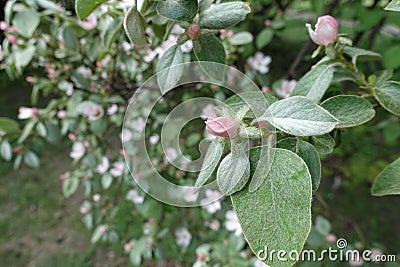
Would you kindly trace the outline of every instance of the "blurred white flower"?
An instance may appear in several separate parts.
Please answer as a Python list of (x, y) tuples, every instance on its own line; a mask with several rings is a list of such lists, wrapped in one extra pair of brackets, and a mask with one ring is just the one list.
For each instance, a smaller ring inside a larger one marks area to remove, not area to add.
[(108, 106), (107, 113), (109, 115), (114, 115), (118, 110), (118, 106), (116, 104), (112, 104), (109, 108)]
[(78, 20), (78, 24), (83, 28), (87, 30), (91, 30), (95, 28), (96, 28), (97, 24), (97, 17), (92, 13), (84, 20)]
[(150, 144), (154, 145), (157, 144), (160, 138), (161, 137), (157, 134), (153, 134), (155, 135), (150, 136), (149, 140)]
[(371, 252), (372, 253), (370, 257), (371, 260), (376, 263), (380, 263), (379, 262), (381, 258), (382, 260), (383, 252), (381, 249), (377, 248), (374, 248), (370, 249)]
[(90, 68), (83, 66), (79, 66), (76, 70), (76, 72), (87, 78), (88, 77), (92, 75), (92, 70)]
[(192, 40), (189, 40), (185, 42), (185, 43), (181, 45), (181, 49), (183, 53), (187, 53), (191, 52), (193, 48), (193, 44)]
[(362, 259), (360, 255), (359, 256), (358, 258), (357, 255), (350, 254), (350, 257), (348, 261), (351, 266), (362, 266), (364, 264), (364, 260)]
[(67, 85), (65, 89), (65, 92), (67, 96), (71, 96), (74, 92), (74, 88), (72, 83), (67, 83)]
[(145, 130), (146, 123), (142, 117), (140, 117), (134, 121), (133, 125), (135, 130), (139, 132), (143, 132), (144, 128)]
[(174, 25), (171, 30), (171, 33), (177, 35), (183, 35), (181, 34), (185, 33), (185, 29), (183, 28), (178, 24), (174, 24)]
[(103, 117), (104, 113), (104, 110), (102, 106), (94, 103), (95, 104), (90, 104), (85, 106), (82, 113), (85, 116), (91, 121), (94, 121), (99, 119)]
[(109, 168), (110, 166), (109, 159), (105, 156), (104, 155), (101, 159), (101, 161), (99, 165), (97, 166), (96, 171), (97, 172), (100, 174), (104, 174)]
[(208, 221), (205, 222), (205, 226), (210, 228), (210, 229), (215, 231), (219, 230), (221, 225), (219, 221), (216, 219), (212, 219), (214, 220)]
[(214, 104), (207, 104), (202, 110), (202, 111), (201, 115), (200, 115), (203, 120), (205, 120), (209, 117), (210, 117), (211, 113), (212, 114), (216, 112), (214, 110), (215, 106)]
[(133, 189), (129, 191), (126, 196), (126, 199), (136, 204), (142, 204), (144, 201), (144, 196), (140, 196), (136, 190)]
[(215, 190), (207, 189), (205, 192), (206, 198), (202, 199), (200, 202), (200, 203), (202, 206), (202, 208), (206, 209), (208, 213), (212, 214), (221, 209), (221, 204), (219, 199), (220, 199), (222, 195), (221, 194), (219, 191)]
[(65, 119), (67, 116), (67, 111), (63, 110), (59, 110), (57, 113), (57, 118), (61, 119)]
[(123, 142), (127, 142), (131, 140), (133, 137), (133, 135), (130, 129), (126, 128), (123, 128), (121, 134), (120, 133), (120, 138)]
[(269, 69), (268, 65), (272, 62), (271, 57), (267, 56), (263, 56), (265, 55), (261, 52), (257, 52), (254, 57), (249, 57), (247, 61), (251, 68), (258, 71), (262, 74), (265, 74), (269, 72)]
[(176, 159), (177, 159), (178, 155), (177, 151), (173, 148), (169, 147), (170, 148), (165, 149), (164, 154), (167, 161), (172, 162)]
[(192, 237), (190, 233), (187, 228), (183, 227), (179, 227), (181, 228), (176, 229), (175, 234), (176, 239), (176, 243), (180, 246), (184, 248), (188, 247), (191, 241)]
[(290, 80), (292, 81), (287, 80), (283, 80), (281, 86), (275, 90), (278, 96), (283, 97), (281, 98), (286, 98), (290, 97), (290, 95), (294, 89), (297, 83), (296, 80)]
[(258, 259), (257, 259), (254, 264), (254, 267), (270, 267), (267, 265), (263, 262)]
[(79, 159), (85, 154), (86, 150), (85, 146), (83, 142), (75, 142), (72, 147), (72, 150), (69, 155), (72, 158), (77, 160), (78, 159)]
[(226, 220), (225, 223), (225, 227), (228, 231), (233, 232), (235, 236), (240, 236), (242, 233), (242, 229), (239, 222), (238, 218), (234, 210), (230, 210), (226, 212), (225, 216)]
[(93, 201), (96, 202), (100, 201), (101, 197), (101, 195), (100, 194), (97, 194), (93, 195)]
[(33, 108), (29, 108), (21, 106), (19, 109), (18, 119), (25, 120), (23, 119), (28, 119), (33, 117), (37, 117), (39, 115), (38, 110), (39, 109)]
[(122, 47), (125, 52), (129, 52), (132, 48), (133, 50), (133, 45), (130, 43), (126, 41), (122, 42)]
[(125, 165), (124, 162), (118, 161), (119, 162), (114, 162), (111, 169), (110, 170), (110, 174), (115, 177), (121, 176), (123, 174)]
[(194, 188), (188, 187), (184, 187), (182, 191), (183, 191), (183, 196), (185, 201), (188, 202), (195, 202), (197, 199), (199, 194), (197, 191), (195, 194), (194, 190), (195, 192)]

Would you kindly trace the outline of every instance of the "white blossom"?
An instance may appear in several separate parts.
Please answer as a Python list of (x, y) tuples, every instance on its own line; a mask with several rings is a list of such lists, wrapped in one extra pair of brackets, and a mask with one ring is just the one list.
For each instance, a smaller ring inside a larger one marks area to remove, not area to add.
[(97, 24), (97, 17), (92, 13), (84, 20), (78, 20), (78, 24), (83, 28), (87, 30), (91, 30), (95, 28), (96, 28)]
[(120, 133), (120, 138), (123, 142), (127, 142), (131, 140), (133, 137), (133, 135), (130, 129), (126, 128), (123, 128), (121, 134)]
[(103, 117), (104, 113), (104, 110), (102, 106), (94, 103), (95, 104), (89, 104), (84, 107), (83, 110), (82, 114), (87, 117), (90, 121), (94, 121), (99, 119)]
[(140, 196), (138, 192), (135, 190), (133, 189), (129, 191), (126, 196), (126, 199), (136, 204), (142, 204), (144, 201), (144, 196)]
[(240, 236), (242, 233), (242, 229), (239, 222), (238, 218), (234, 210), (230, 210), (226, 212), (225, 216), (226, 220), (225, 223), (225, 227), (228, 231), (233, 232), (235, 236)]
[(257, 259), (254, 264), (254, 267), (270, 267), (267, 265), (263, 262), (258, 259)]
[(177, 159), (178, 155), (177, 151), (173, 148), (170, 147), (166, 149), (165, 150), (164, 152), (166, 160), (170, 162), (175, 161), (173, 160)]
[(125, 166), (124, 162), (118, 161), (119, 162), (114, 162), (111, 169), (110, 170), (110, 174), (115, 177), (121, 176), (123, 174)]
[(205, 226), (210, 228), (212, 230), (216, 231), (220, 229), (221, 223), (216, 219), (212, 219), (214, 220), (208, 221), (205, 222)]
[(286, 98), (290, 97), (290, 95), (294, 89), (297, 83), (296, 80), (290, 80), (292, 81), (287, 80), (283, 80), (281, 86), (275, 90), (278, 96), (283, 97), (281, 98)]
[(104, 155), (101, 159), (101, 161), (99, 165), (97, 166), (96, 171), (97, 172), (100, 174), (104, 174), (109, 168), (110, 166), (109, 159), (105, 156)]
[(112, 104), (109, 108), (108, 106), (107, 113), (109, 115), (114, 115), (118, 110), (118, 105), (114, 104)]
[(272, 62), (271, 57), (267, 56), (263, 56), (265, 55), (261, 52), (257, 52), (254, 57), (249, 57), (247, 61), (251, 68), (258, 71), (262, 74), (265, 74), (269, 72), (269, 68), (268, 65)]
[(206, 198), (202, 199), (200, 202), (200, 203), (202, 206), (202, 208), (206, 209), (208, 213), (212, 214), (221, 209), (221, 203), (219, 199), (220, 199), (222, 195), (221, 194), (219, 191), (215, 190), (207, 189), (205, 192)]
[(19, 110), (18, 119), (24, 120), (22, 119), (28, 119), (33, 117), (37, 117), (38, 115), (38, 110), (35, 108), (20, 107)]
[(85, 153), (86, 151), (86, 147), (85, 149), (84, 143), (80, 142), (75, 142), (72, 147), (72, 150), (69, 155), (71, 158), (76, 159), (76, 160), (81, 158)]
[(92, 70), (90, 68), (83, 66), (79, 66), (76, 70), (76, 72), (87, 78), (88, 77), (92, 75)]
[(190, 233), (187, 228), (183, 227), (179, 227), (181, 228), (176, 229), (175, 234), (176, 239), (176, 243), (180, 246), (184, 248), (188, 247), (191, 241), (192, 237)]
[(186, 187), (182, 189), (183, 193), (183, 197), (186, 202), (195, 202), (197, 199), (199, 194), (197, 191), (195, 194), (194, 190), (195, 192), (194, 188), (190, 187)]
[(161, 137), (157, 134), (153, 134), (155, 135), (150, 136), (149, 140), (150, 144), (154, 145), (157, 144), (160, 138)]

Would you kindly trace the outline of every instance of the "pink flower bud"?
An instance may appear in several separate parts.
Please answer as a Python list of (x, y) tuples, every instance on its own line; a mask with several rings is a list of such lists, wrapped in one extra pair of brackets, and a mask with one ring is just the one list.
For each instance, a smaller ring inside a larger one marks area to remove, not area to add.
[(36, 82), (36, 78), (35, 78), (31, 76), (27, 76), (26, 79), (27, 82), (32, 84)]
[(207, 120), (206, 123), (206, 130), (211, 134), (217, 136), (230, 138), (234, 138), (237, 134), (238, 128), (238, 124), (233, 119), (226, 117), (217, 117), (216, 114), (211, 114)]
[(0, 21), (0, 30), (4, 30), (3, 31), (7, 30), (9, 26), (7, 22), (3, 21)]
[(337, 39), (338, 35), (338, 25), (336, 19), (331, 16), (327, 15), (325, 16), (319, 17), (317, 23), (315, 27), (315, 31), (312, 29), (310, 24), (306, 24), (309, 34), (314, 43), (319, 44), (317, 45), (325, 46), (332, 43)]
[(195, 24), (192, 24), (188, 27), (187, 32), (186, 32), (190, 39), (195, 40), (199, 38), (201, 34), (201, 30), (199, 25)]
[(11, 44), (13, 44), (17, 43), (18, 40), (16, 36), (8, 34), (7, 33), (6, 38)]
[(58, 110), (57, 117), (57, 118), (61, 119), (65, 119), (67, 116), (67, 112), (64, 110), (60, 110), (59, 112)]

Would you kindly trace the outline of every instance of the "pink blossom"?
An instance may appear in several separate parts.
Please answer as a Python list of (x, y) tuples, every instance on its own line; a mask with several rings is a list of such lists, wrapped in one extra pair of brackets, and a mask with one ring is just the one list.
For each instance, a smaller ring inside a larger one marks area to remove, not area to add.
[(38, 80), (37, 79), (31, 76), (27, 76), (25, 80), (29, 83), (34, 83)]
[(128, 252), (133, 248), (134, 244), (133, 242), (129, 242), (125, 244), (124, 245), (124, 249), (127, 253)]
[(315, 27), (315, 32), (312, 28), (310, 24), (306, 24), (309, 34), (314, 43), (318, 44), (319, 45), (324, 46), (328, 45), (332, 43), (337, 39), (338, 35), (338, 24), (336, 20), (331, 16), (327, 15), (325, 16), (319, 17), (317, 23)]
[(296, 80), (283, 80), (281, 86), (275, 90), (278, 96), (283, 97), (281, 98), (286, 98), (290, 97), (290, 96), (292, 92), (296, 86), (297, 83)]
[(81, 207), (80, 209), (80, 213), (83, 214), (83, 215), (88, 213), (88, 209), (85, 207)]
[(201, 29), (199, 25), (197, 24), (191, 24), (188, 28), (186, 32), (190, 39), (195, 40), (199, 38), (201, 34)]
[(270, 92), (270, 88), (267, 86), (263, 86), (261, 89), (262, 92)]
[(13, 44), (17, 43), (18, 40), (16, 36), (9, 34), (8, 35), (7, 33), (6, 38), (11, 44)]
[(119, 162), (114, 162), (112, 166), (113, 166), (110, 171), (110, 174), (115, 177), (121, 176), (123, 174), (125, 166), (124, 162), (118, 161)]
[(79, 20), (78, 23), (81, 27), (87, 30), (91, 30), (95, 28), (96, 28), (97, 24), (97, 18), (92, 12), (92, 14), (88, 16), (85, 20)]
[(69, 155), (70, 155), (70, 157), (76, 160), (77, 160), (84, 156), (86, 149), (83, 143), (81, 142), (75, 142), (72, 147), (72, 150)]
[(93, 195), (93, 201), (97, 202), (100, 201), (101, 197), (101, 195), (100, 194), (97, 194)]
[(103, 117), (104, 113), (104, 110), (102, 106), (98, 104), (91, 104), (84, 107), (83, 112), (82, 114), (87, 117), (90, 121), (94, 121), (99, 119)]
[(266, 56), (261, 52), (257, 52), (253, 57), (249, 57), (247, 61), (247, 62), (251, 68), (255, 70), (260, 72), (261, 74), (265, 74), (269, 72), (269, 67), (268, 67), (272, 60), (271, 57), (267, 56)]
[(65, 119), (67, 116), (67, 112), (65, 110), (61, 110), (57, 112), (57, 118), (61, 119)]
[(26, 119), (32, 118), (34, 117), (38, 117), (39, 113), (38, 109), (36, 108), (31, 108), (23, 107), (23, 106), (19, 108), (18, 120), (19, 119), (23, 120)]
[(9, 26), (7, 22), (3, 21), (0, 21), (0, 30), (4, 31), (8, 29)]
[(328, 234), (326, 238), (327, 242), (332, 243), (336, 242), (337, 241), (337, 237), (333, 234)]
[(216, 136), (232, 138), (236, 137), (238, 129), (238, 125), (237, 122), (232, 119), (231, 118), (222, 116), (223, 117), (217, 117), (216, 114), (211, 114), (209, 118), (207, 119), (206, 124), (206, 130), (211, 134)]

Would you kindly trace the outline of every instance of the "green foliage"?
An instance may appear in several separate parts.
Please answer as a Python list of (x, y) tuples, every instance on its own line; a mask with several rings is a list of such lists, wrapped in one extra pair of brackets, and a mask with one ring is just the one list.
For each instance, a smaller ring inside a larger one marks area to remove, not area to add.
[(266, 120), (274, 126), (282, 131), (295, 136), (305, 136), (320, 135), (331, 132), (337, 124), (337, 119), (324, 109), (317, 105), (307, 98), (300, 96), (290, 97), (290, 98), (273, 103), (268, 109), (265, 115), (258, 120)]
[(397, 195), (400, 194), (400, 158), (399, 158), (392, 163), (383, 170), (377, 177), (371, 189), (372, 195), (377, 196), (382, 196), (386, 195), (395, 194)]
[(81, 20), (83, 20), (87, 18), (94, 10), (95, 8), (108, 1), (109, 0), (76, 0), (75, 3), (75, 9), (77, 14)]
[(400, 116), (400, 83), (398, 82), (391, 81), (383, 83), (379, 88), (375, 88), (374, 93), (374, 94), (376, 98), (383, 107), (390, 112), (398, 116)]
[(208, 61), (215, 62), (223, 64), (226, 62), (226, 56), (225, 49), (223, 45), (214, 35), (208, 34), (206, 35), (201, 35), (199, 39), (194, 41), (194, 51), (196, 58), (200, 61)]
[(392, 0), (385, 8), (385, 10), (394, 11), (400, 12), (400, 1), (398, 0)]
[[(292, 152), (281, 149), (276, 149), (275, 154), (274, 163), (263, 184), (258, 190), (252, 193), (245, 189), (231, 196), (232, 202), (242, 227), (245, 236), (253, 252), (262, 257), (266, 254), (260, 254), (259, 251), (263, 251), (267, 247), (268, 251), (275, 250), (296, 251), (300, 253), (309, 233), (311, 225), (311, 178), (306, 165), (302, 159)], [(251, 173), (254, 173), (254, 168), (259, 160), (260, 148), (255, 148), (250, 151)], [(275, 258), (271, 261), (268, 259), (266, 263), (273, 266), (283, 267), (293, 265), (294, 261), (289, 259), (285, 262)]]
[(144, 45), (148, 43), (148, 41), (146, 35), (146, 26), (147, 24), (144, 18), (140, 12), (135, 8), (137, 7), (132, 7), (128, 13), (126, 14), (124, 22), (124, 27), (127, 34), (131, 42), (136, 45)]
[(201, 14), (200, 19), (200, 25), (202, 28), (213, 29), (223, 29), (231, 27), (237, 24), (245, 19), (246, 15), (250, 13), (251, 9), (248, 3), (241, 2), (237, 1), (238, 2), (229, 2), (215, 5), (207, 9)]
[(291, 95), (294, 96), (304, 96), (310, 99), (314, 102), (319, 102), (322, 98), (329, 86), (332, 81), (334, 72), (332, 66), (328, 65), (323, 65), (312, 68), (297, 84)]
[(359, 97), (351, 96), (340, 95), (328, 99), (321, 103), (321, 106), (333, 115), (339, 122), (336, 128), (340, 128), (353, 127), (367, 122), (372, 119), (375, 115), (375, 111), (372, 105), (369, 101)]
[(157, 65), (157, 80), (159, 85), (163, 92), (167, 92), (174, 87), (180, 79), (183, 73), (183, 67), (177, 66), (183, 62), (183, 55), (182, 51), (180, 47), (175, 45), (168, 49), (160, 60)]
[(172, 20), (181, 21), (188, 21), (193, 19), (196, 15), (198, 11), (198, 0), (171, 0), (169, 1), (159, 1), (157, 5), (157, 11), (160, 15)]
[[(40, 22), (40, 18), (39, 14), (35, 11), (31, 9), (28, 9), (28, 10), (17, 13), (15, 17), (13, 19), (13, 24), (18, 32), (23, 36), (27, 38), (31, 37), (34, 32), (38, 26)], [(28, 64), (26, 64), (22, 66), (26, 66)]]

